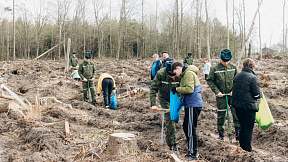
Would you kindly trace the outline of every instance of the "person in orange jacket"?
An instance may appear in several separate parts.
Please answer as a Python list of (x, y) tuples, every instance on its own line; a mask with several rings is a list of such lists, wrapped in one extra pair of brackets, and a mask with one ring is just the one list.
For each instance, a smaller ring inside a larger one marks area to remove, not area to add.
[(102, 73), (99, 78), (98, 82), (97, 91), (97, 95), (100, 96), (101, 91), (103, 91), (103, 95), (104, 99), (105, 109), (109, 109), (110, 101), (111, 103), (111, 98), (112, 90), (114, 94), (115, 92), (115, 90), (116, 86), (114, 78), (109, 74), (107, 73)]

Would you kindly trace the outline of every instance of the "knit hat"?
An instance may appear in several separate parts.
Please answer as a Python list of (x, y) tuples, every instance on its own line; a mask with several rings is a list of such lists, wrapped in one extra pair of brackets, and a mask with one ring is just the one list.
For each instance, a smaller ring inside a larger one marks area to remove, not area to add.
[(90, 59), (91, 57), (91, 53), (89, 52), (85, 52), (85, 56), (83, 56), (87, 59)]
[(191, 57), (192, 55), (192, 53), (190, 52), (188, 52), (188, 56)]
[(73, 51), (72, 54), (76, 54), (76, 51)]
[(167, 63), (166, 68), (166, 72), (167, 72), (169, 76), (175, 76), (176, 74), (172, 72), (172, 65), (173, 61), (169, 61), (171, 62)]
[(232, 58), (232, 54), (231, 50), (227, 49), (223, 49), (220, 53), (220, 57), (223, 61), (227, 62), (231, 60)]

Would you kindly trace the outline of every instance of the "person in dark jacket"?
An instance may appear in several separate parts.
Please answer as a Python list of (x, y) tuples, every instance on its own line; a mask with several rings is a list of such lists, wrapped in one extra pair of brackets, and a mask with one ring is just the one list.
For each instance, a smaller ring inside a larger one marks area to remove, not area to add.
[(186, 140), (188, 144), (188, 152), (185, 156), (186, 159), (191, 160), (198, 160), (197, 149), (197, 135), (196, 131), (198, 118), (202, 109), (203, 106), (201, 92), (201, 85), (197, 75), (199, 73), (199, 69), (196, 66), (192, 65), (185, 64), (185, 66), (183, 66), (180, 62), (176, 62), (172, 64), (172, 71), (181, 79), (180, 83), (180, 87), (174, 87), (171, 89), (174, 94), (176, 92), (181, 93), (180, 99), (181, 97), (181, 103), (184, 105), (185, 109), (185, 114), (184, 119), (183, 128), (186, 138)]
[(157, 54), (153, 54), (153, 56), (152, 57), (154, 62), (153, 63), (151, 70), (151, 80), (153, 80), (156, 75), (157, 72), (160, 68), (162, 63), (161, 62), (159, 58), (159, 55)]
[(240, 131), (240, 138), (239, 136), (240, 147), (244, 150), (251, 152), (252, 149), (251, 144), (252, 134), (254, 126), (256, 112), (258, 112), (258, 110), (257, 99), (261, 98), (262, 94), (259, 87), (259, 81), (256, 76), (253, 70), (254, 70), (255, 64), (254, 60), (247, 58), (243, 63), (243, 68), (241, 72), (235, 76), (233, 83), (233, 87), (232, 106), (235, 108), (237, 116), (239, 120), (241, 128)]
[(167, 66), (167, 63), (175, 61), (173, 60), (174, 59), (169, 57), (169, 54), (170, 53), (166, 52), (161, 53), (163, 54), (163, 58), (164, 60), (162, 62), (161, 68), (163, 68)]

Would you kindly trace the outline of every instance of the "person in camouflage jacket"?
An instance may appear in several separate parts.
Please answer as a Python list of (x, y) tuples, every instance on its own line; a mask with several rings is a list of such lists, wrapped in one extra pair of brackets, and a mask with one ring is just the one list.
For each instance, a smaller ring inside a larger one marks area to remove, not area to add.
[(186, 57), (185, 57), (183, 62), (185, 65), (185, 63), (189, 65), (192, 65), (193, 63), (193, 59), (191, 51), (190, 53), (189, 51)]
[(236, 66), (229, 62), (231, 60), (232, 56), (232, 52), (228, 49), (223, 49), (220, 54), (221, 61), (210, 69), (210, 72), (208, 77), (207, 82), (212, 91), (216, 94), (217, 108), (218, 108), (217, 113), (217, 127), (219, 135), (220, 140), (224, 142), (224, 134), (225, 126), (224, 126), (226, 115), (227, 108), (226, 103), (226, 98), (225, 94), (228, 94), (227, 99), (228, 97), (228, 104), (230, 107), (232, 113), (234, 126), (235, 127), (236, 139), (238, 142), (240, 130), (240, 126), (235, 110), (232, 106), (232, 96), (233, 80), (238, 71)]
[(76, 53), (74, 50), (72, 53), (72, 56), (69, 61), (70, 67), (72, 70), (72, 71), (76, 69), (73, 68), (76, 68), (78, 64), (78, 58), (76, 57)]
[[(157, 73), (155, 77), (152, 82), (150, 90), (150, 104), (153, 111), (157, 111), (158, 107), (156, 105), (156, 94), (158, 93), (160, 104), (163, 109), (169, 109), (170, 107), (170, 88), (179, 86), (180, 80), (181, 79), (177, 77), (176, 78), (174, 73), (172, 73), (171, 68), (171, 64), (167, 62), (167, 67), (160, 69)], [(166, 132), (166, 142), (170, 149), (174, 151), (177, 151), (177, 146), (176, 127), (176, 123), (170, 119), (170, 113), (165, 113), (165, 124), (167, 129)]]
[[(93, 105), (95, 105), (97, 108), (96, 97), (95, 88), (94, 84), (95, 68), (94, 64), (90, 62), (91, 57), (91, 53), (85, 53), (85, 57), (83, 62), (79, 65), (78, 72), (80, 77), (82, 81), (83, 90), (84, 96), (84, 101), (88, 102), (88, 101), (90, 98), (91, 97)], [(89, 91), (91, 92), (91, 96), (90, 97)]]

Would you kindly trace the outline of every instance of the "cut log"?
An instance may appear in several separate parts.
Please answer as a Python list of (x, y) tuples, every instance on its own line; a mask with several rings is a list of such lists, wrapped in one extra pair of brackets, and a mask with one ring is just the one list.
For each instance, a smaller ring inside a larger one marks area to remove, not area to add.
[(10, 100), (14, 100), (14, 98), (10, 96), (2, 95), (0, 93), (0, 98), (2, 98)]
[(27, 104), (24, 103), (21, 98), (6, 86), (3, 84), (1, 84), (1, 88), (3, 88), (12, 96), (25, 108), (27, 108)]
[[(8, 116), (10, 116), (12, 118), (17, 119), (26, 118), (25, 114), (21, 111), (19, 105), (13, 102), (8, 102), (10, 103), (6, 103), (1, 106), (3, 106), (2, 108), (3, 112), (9, 112)], [(6, 108), (4, 108), (5, 106), (6, 104)]]
[(107, 146), (107, 150), (106, 150), (108, 154), (122, 156), (136, 155), (139, 153), (139, 149), (137, 145), (136, 135), (129, 133), (114, 133), (109, 136), (109, 140)]
[(174, 162), (182, 162), (177, 156), (175, 153), (173, 153), (169, 155), (172, 157), (172, 162), (173, 162), (174, 159)]

